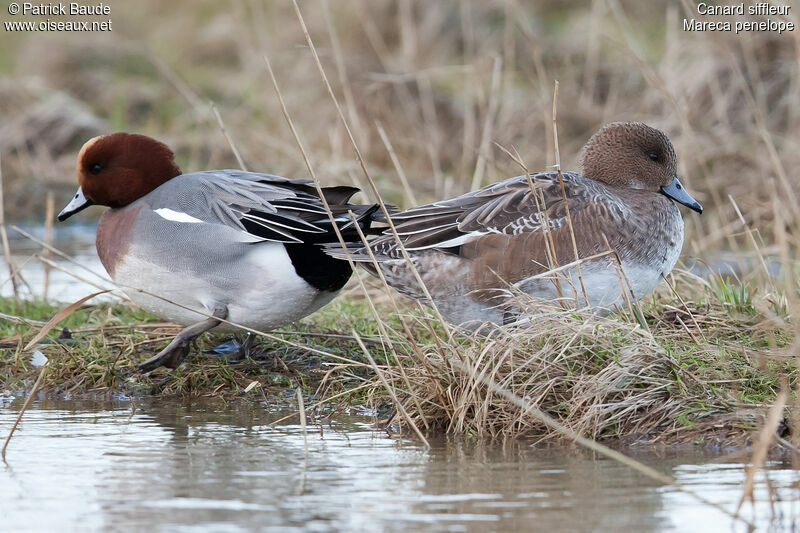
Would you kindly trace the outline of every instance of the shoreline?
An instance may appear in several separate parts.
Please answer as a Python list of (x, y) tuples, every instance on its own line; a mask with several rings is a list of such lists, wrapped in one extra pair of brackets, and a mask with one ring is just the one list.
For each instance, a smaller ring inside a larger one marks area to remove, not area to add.
[[(548, 415), (576, 434), (617, 446), (682, 445), (745, 448), (762, 426), (784, 380), (796, 380), (795, 363), (781, 354), (794, 342), (789, 329), (778, 329), (758, 310), (759, 302), (745, 307), (686, 298), (688, 273), (678, 282), (686, 305), (683, 309), (664, 286), (652, 304), (643, 303), (642, 317), (620, 314), (605, 318), (574, 311), (556, 311), (537, 317), (536, 324), (514, 328), (502, 327), (488, 337), (456, 333), (449, 342), (442, 326), (422, 312), (409, 308), (401, 319), (414, 336), (413, 342), (404, 336), (400, 317), (389, 317), (382, 325), (392, 338), (383, 345), (365, 300), (349, 293), (286, 332), (258, 338), (249, 358), (232, 364), (193, 349), (185, 363), (175, 370), (160, 368), (148, 375), (137, 374), (134, 366), (156, 352), (180, 329), (123, 303), (86, 304), (68, 316), (35, 347), (51, 360), (39, 395), (49, 399), (111, 398), (120, 394), (138, 401), (210, 398), (222, 401), (294, 402), (298, 386), (303, 392), (307, 409), (363, 405), (390, 405), (401, 432), (463, 436), (469, 440), (524, 439), (567, 440), (487, 385), (486, 375), (502, 390)], [(41, 370), (29, 364), (30, 354), (20, 350), (42, 327), (7, 323), (0, 328), (0, 390), (16, 395), (28, 390)], [(59, 311), (43, 303), (0, 298), (0, 312), (44, 323)], [(199, 338), (198, 349), (206, 351), (230, 339), (232, 335), (208, 334)], [(705, 298), (741, 294), (729, 286), (727, 291), (706, 291)], [(362, 340), (376, 362), (372, 365), (357, 341)], [(376, 292), (370, 297), (381, 305), (382, 293)], [(782, 434), (789, 430), (782, 421)]]

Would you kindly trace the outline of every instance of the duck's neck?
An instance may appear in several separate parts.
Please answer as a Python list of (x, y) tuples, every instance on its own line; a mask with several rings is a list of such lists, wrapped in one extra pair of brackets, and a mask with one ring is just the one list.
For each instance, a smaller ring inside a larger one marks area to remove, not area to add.
[(133, 226), (137, 215), (141, 209), (142, 205), (134, 207), (110, 208), (100, 218), (96, 233), (96, 246), (99, 258), (109, 275), (113, 278), (117, 266), (129, 249), (133, 236)]

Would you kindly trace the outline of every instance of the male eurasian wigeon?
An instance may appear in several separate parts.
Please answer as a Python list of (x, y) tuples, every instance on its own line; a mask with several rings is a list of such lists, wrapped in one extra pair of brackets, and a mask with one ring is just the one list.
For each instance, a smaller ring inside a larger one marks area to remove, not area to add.
[[(599, 130), (585, 145), (581, 156), (582, 174), (563, 171), (563, 193), (558, 172), (543, 172), (509, 179), (457, 197), (400, 212), (391, 216), (404, 246), (443, 317), (456, 324), (491, 322), (500, 324), (515, 319), (519, 291), (547, 300), (563, 299), (586, 306), (576, 267), (561, 269), (560, 276), (546, 273), (576, 260), (567, 215), (569, 211), (578, 257), (594, 259), (581, 262), (581, 274), (589, 306), (606, 312), (624, 303), (623, 279), (608, 249), (616, 251), (636, 299), (646, 296), (672, 270), (680, 254), (684, 237), (684, 223), (674, 200), (700, 213), (703, 207), (686, 192), (677, 177), (677, 158), (672, 144), (665, 133), (641, 123), (611, 123)], [(369, 245), (389, 285), (415, 299), (426, 300), (393, 235), (387, 231)], [(354, 259), (375, 275), (375, 267), (363, 245), (347, 245)], [(328, 251), (341, 258), (342, 250), (334, 244)]]
[[(77, 161), (78, 192), (57, 218), (61, 221), (91, 205), (109, 206), (99, 221), (95, 240), (98, 255), (113, 280), (141, 307), (165, 319), (188, 326), (159, 353), (138, 366), (145, 372), (160, 366), (177, 367), (189, 351), (189, 344), (199, 335), (212, 328), (223, 332), (234, 329), (219, 318), (265, 332), (309, 315), (332, 300), (352, 274), (348, 263), (324, 254), (321, 245), (338, 240), (316, 188), (306, 179), (289, 179), (273, 175), (235, 170), (216, 170), (182, 174), (168, 146), (144, 135), (116, 133), (91, 139), (81, 149)], [(363, 231), (369, 233), (374, 206), (348, 204), (348, 200), (359, 189), (343, 186), (322, 189), (345, 239), (359, 239), (347, 212), (354, 212)]]

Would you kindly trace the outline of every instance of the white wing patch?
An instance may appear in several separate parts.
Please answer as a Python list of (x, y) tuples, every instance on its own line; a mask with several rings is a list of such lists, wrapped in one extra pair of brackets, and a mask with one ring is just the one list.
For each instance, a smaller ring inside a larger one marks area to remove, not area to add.
[(500, 233), (492, 228), (488, 230), (486, 231), (475, 231), (447, 240), (435, 243), (427, 246), (413, 247), (407, 247), (407, 251), (413, 251), (424, 250), (434, 248), (444, 248), (460, 246), (469, 240), (491, 233)]
[(186, 223), (202, 223), (203, 221), (185, 213), (172, 210), (168, 208), (160, 208), (153, 211), (163, 218), (170, 221)]

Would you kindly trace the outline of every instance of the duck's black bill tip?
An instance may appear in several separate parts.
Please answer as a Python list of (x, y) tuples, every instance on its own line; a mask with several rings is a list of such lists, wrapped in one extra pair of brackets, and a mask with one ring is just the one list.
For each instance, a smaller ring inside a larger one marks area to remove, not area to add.
[(86, 198), (82, 191), (83, 190), (79, 187), (74, 197), (68, 204), (57, 216), (57, 221), (62, 222), (71, 216), (94, 204), (90, 199)]
[(679, 203), (699, 213), (703, 213), (703, 208), (701, 204), (695, 200), (692, 196), (688, 194), (676, 176), (675, 176), (669, 185), (660, 187), (660, 192), (666, 196)]

